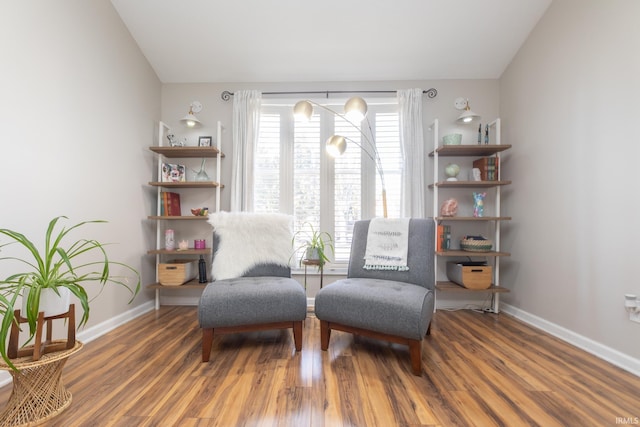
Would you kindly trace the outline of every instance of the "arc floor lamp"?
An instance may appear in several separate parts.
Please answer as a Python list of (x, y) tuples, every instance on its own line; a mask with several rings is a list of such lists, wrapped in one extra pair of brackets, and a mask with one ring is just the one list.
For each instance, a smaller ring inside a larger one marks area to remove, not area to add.
[[(328, 154), (334, 158), (343, 154), (347, 147), (347, 141), (351, 142), (362, 149), (373, 162), (380, 177), (382, 190), (383, 214), (387, 219), (387, 203), (386, 190), (383, 170), (380, 156), (373, 137), (366, 134), (362, 129), (362, 122), (366, 117), (368, 109), (366, 101), (360, 97), (352, 97), (347, 100), (344, 107), (344, 114), (341, 114), (325, 106), (309, 100), (303, 100), (296, 103), (293, 110), (296, 118), (309, 121), (313, 114), (313, 110), (314, 106), (321, 108), (343, 119), (359, 132), (366, 145), (344, 136), (338, 135), (333, 135), (327, 139), (325, 148)], [(372, 135), (370, 123), (367, 118), (367, 125)], [(355, 124), (360, 122), (360, 126)]]

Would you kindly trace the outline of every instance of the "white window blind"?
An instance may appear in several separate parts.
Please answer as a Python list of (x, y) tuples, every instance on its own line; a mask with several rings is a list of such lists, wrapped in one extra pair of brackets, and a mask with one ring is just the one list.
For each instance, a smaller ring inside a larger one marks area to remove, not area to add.
[[(387, 192), (389, 217), (398, 217), (400, 208), (402, 160), (399, 138), (397, 103), (395, 99), (386, 102), (370, 103), (368, 116), (371, 132), (364, 120), (362, 131), (367, 137), (339, 116), (317, 109), (309, 122), (294, 121), (292, 112), (293, 102), (272, 103), (263, 105), (262, 109), (258, 144), (256, 148), (254, 206), (257, 212), (280, 212), (292, 214), (295, 219), (295, 231), (299, 230), (306, 223), (333, 236), (335, 247), (335, 263), (347, 263), (349, 256), (353, 224), (356, 220), (382, 215), (382, 189), (375, 163), (362, 147), (375, 157), (368, 141), (375, 141), (382, 162)], [(341, 156), (333, 160), (325, 151), (326, 138), (335, 134), (348, 138), (347, 151)], [(327, 106), (336, 111), (342, 111), (343, 102)]]

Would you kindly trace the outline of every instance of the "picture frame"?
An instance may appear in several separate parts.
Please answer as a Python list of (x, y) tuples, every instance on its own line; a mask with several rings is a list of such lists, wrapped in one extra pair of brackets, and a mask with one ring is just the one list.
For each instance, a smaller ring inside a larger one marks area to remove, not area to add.
[(199, 139), (199, 144), (197, 144), (201, 147), (208, 147), (212, 146), (212, 136), (200, 136)]
[(162, 163), (162, 174), (161, 178), (162, 182), (186, 182), (186, 167), (183, 165), (166, 163)]

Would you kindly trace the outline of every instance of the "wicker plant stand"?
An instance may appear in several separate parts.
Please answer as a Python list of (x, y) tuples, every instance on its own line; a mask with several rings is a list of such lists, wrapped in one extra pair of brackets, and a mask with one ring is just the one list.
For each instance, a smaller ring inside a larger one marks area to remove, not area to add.
[(84, 345), (77, 340), (73, 348), (45, 354), (35, 362), (31, 356), (11, 360), (19, 371), (14, 371), (4, 363), (0, 363), (0, 369), (9, 371), (13, 378), (13, 388), (12, 393), (7, 404), (0, 414), (0, 426), (32, 426), (40, 424), (58, 415), (71, 404), (72, 395), (65, 387), (61, 378), (63, 368), (69, 356), (80, 350)]

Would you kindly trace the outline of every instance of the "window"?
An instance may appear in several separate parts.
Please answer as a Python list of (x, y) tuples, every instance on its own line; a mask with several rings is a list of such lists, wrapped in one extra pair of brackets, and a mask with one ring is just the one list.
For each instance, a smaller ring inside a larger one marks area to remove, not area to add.
[[(308, 122), (294, 121), (292, 112), (293, 102), (263, 102), (258, 143), (255, 151), (254, 192), (254, 209), (258, 212), (283, 212), (294, 214), (296, 231), (307, 222), (312, 224), (314, 228), (326, 231), (334, 237), (336, 263), (347, 263), (349, 256), (353, 223), (358, 219), (382, 216), (382, 184), (373, 159), (367, 153), (375, 158), (367, 140), (375, 142), (381, 159), (387, 193), (389, 216), (399, 216), (401, 191), (401, 175), (403, 164), (399, 138), (399, 122), (396, 99), (369, 103), (368, 121), (363, 121), (362, 132), (340, 117), (316, 107), (312, 119)], [(326, 139), (335, 134), (349, 138), (347, 149), (343, 155), (335, 159), (327, 155), (324, 147)], [(334, 101), (326, 106), (335, 111), (341, 111), (343, 102)]]

